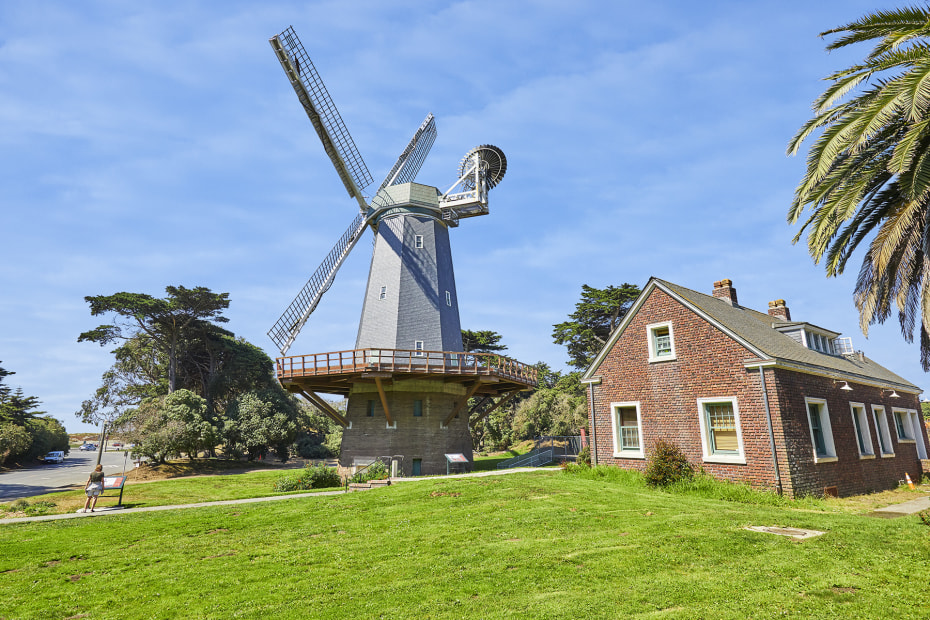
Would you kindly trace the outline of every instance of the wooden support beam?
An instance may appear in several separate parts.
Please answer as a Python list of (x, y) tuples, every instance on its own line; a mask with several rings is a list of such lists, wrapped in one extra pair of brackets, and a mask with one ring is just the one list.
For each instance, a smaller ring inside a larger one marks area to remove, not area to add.
[(468, 415), (469, 418), (480, 408), (489, 402), (493, 402), (491, 395), (485, 395), (469, 410)]
[(483, 419), (498, 408), (502, 406), (514, 398), (519, 392), (515, 391), (507, 394), (500, 398), (492, 407), (470, 422), (471, 425), (474, 426)]
[(463, 399), (458, 402), (453, 410), (442, 424), (443, 427), (447, 426), (458, 414), (467, 403), (470, 398), (474, 395), (481, 385), (482, 381), (478, 380), (472, 383)]
[(350, 427), (350, 422), (343, 416), (334, 409), (323, 399), (315, 393), (311, 391), (307, 391), (300, 389), (297, 391), (306, 399), (316, 406), (326, 415), (338, 424), (346, 428)]
[(390, 413), (385, 391), (383, 390), (382, 379), (380, 376), (375, 376), (374, 379), (377, 387), (380, 400), (384, 410), (388, 425), (392, 425), (393, 427), (394, 422)]

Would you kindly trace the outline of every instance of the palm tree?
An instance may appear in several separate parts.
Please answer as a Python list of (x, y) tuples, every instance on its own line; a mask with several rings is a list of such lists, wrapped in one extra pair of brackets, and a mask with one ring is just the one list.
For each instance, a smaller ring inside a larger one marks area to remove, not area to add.
[(808, 217), (793, 241), (797, 242), (807, 230), (807, 246), (816, 264), (823, 260), (828, 276), (840, 275), (854, 251), (867, 237), (872, 237), (860, 268), (854, 296), (864, 334), (870, 325), (884, 322), (896, 307), (902, 333), (907, 342), (913, 341), (915, 325), (920, 324), (921, 363), (926, 372), (930, 368), (930, 256), (930, 58), (930, 6), (875, 12), (847, 25), (820, 34), (840, 36), (826, 47), (829, 51), (868, 40), (876, 45), (862, 63), (827, 76), (832, 83), (813, 105), (814, 115), (789, 143), (788, 154), (797, 154), (802, 142), (817, 130), (823, 130), (808, 152), (806, 173), (798, 186), (787, 218), (794, 225), (806, 209)]

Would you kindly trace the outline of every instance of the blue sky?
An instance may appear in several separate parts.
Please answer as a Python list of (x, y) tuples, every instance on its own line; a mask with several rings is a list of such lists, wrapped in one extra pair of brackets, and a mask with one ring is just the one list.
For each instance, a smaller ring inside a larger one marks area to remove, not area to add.
[[(785, 147), (824, 87), (823, 76), (862, 57), (864, 48), (827, 54), (817, 33), (895, 3), (858, 1), (704, 2), (469, 1), (200, 2), (28, 1), (0, 2), (0, 356), (10, 384), (36, 397), (73, 432), (90, 429), (73, 416), (112, 362), (108, 349), (75, 340), (101, 321), (90, 316), (84, 296), (129, 291), (163, 296), (165, 285), (203, 286), (231, 294), (228, 329), (277, 355), (266, 333), (351, 220), (356, 208), (333, 170), (266, 40), (292, 24), (308, 50), (378, 184), (427, 112), (436, 114), (439, 136), (417, 180), (444, 189), (454, 181), (461, 156), (480, 143), (501, 146), (510, 162), (505, 180), (491, 193), (490, 216), (465, 220), (451, 233), (462, 327), (499, 331), (515, 359), (563, 367), (568, 355), (551, 341), (552, 326), (574, 310), (583, 283), (598, 287), (629, 282), (642, 286), (653, 275), (709, 294), (715, 279), (732, 278), (742, 304), (763, 311), (772, 299), (785, 298), (793, 316), (852, 336), (855, 347), (921, 387), (930, 385), (919, 366), (917, 345), (904, 343), (894, 321), (862, 335), (852, 299), (855, 271), (827, 280), (784, 218), (804, 159), (785, 157)], [(370, 257), (370, 233), (366, 233), (290, 352), (294, 354), (341, 350), (353, 347)]]

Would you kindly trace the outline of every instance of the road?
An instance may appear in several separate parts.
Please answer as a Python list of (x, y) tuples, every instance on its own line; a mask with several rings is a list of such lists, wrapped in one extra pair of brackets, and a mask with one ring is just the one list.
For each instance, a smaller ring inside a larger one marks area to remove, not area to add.
[[(5, 503), (20, 498), (25, 498), (84, 485), (90, 473), (96, 465), (97, 452), (83, 452), (74, 447), (62, 464), (41, 465), (0, 473), (0, 503)], [(124, 466), (124, 452), (119, 450), (111, 450), (103, 453), (101, 462), (107, 475), (121, 473)], [(126, 468), (134, 467), (132, 461), (127, 461)]]

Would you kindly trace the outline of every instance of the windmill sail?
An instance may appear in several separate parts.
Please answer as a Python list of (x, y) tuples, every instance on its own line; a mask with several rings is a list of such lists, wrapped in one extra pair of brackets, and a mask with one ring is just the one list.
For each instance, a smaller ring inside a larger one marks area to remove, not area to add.
[(308, 55), (292, 27), (288, 27), (285, 31), (271, 38), (270, 42), (298, 97), (322, 142), (325, 149), (351, 197), (356, 198), (362, 211), (368, 207), (361, 193), (363, 189), (372, 183), (373, 179), (327, 90)]
[(268, 335), (278, 347), (282, 356), (286, 354), (303, 326), (317, 306), (322, 296), (330, 287), (338, 270), (364, 231), (367, 221), (363, 215), (358, 214), (323, 262), (317, 269), (296, 297), (269, 331)]
[(437, 135), (437, 131), (434, 116), (430, 113), (423, 122), (394, 165), (381, 185), (378, 191), (388, 186), (412, 182), (419, 171)]

